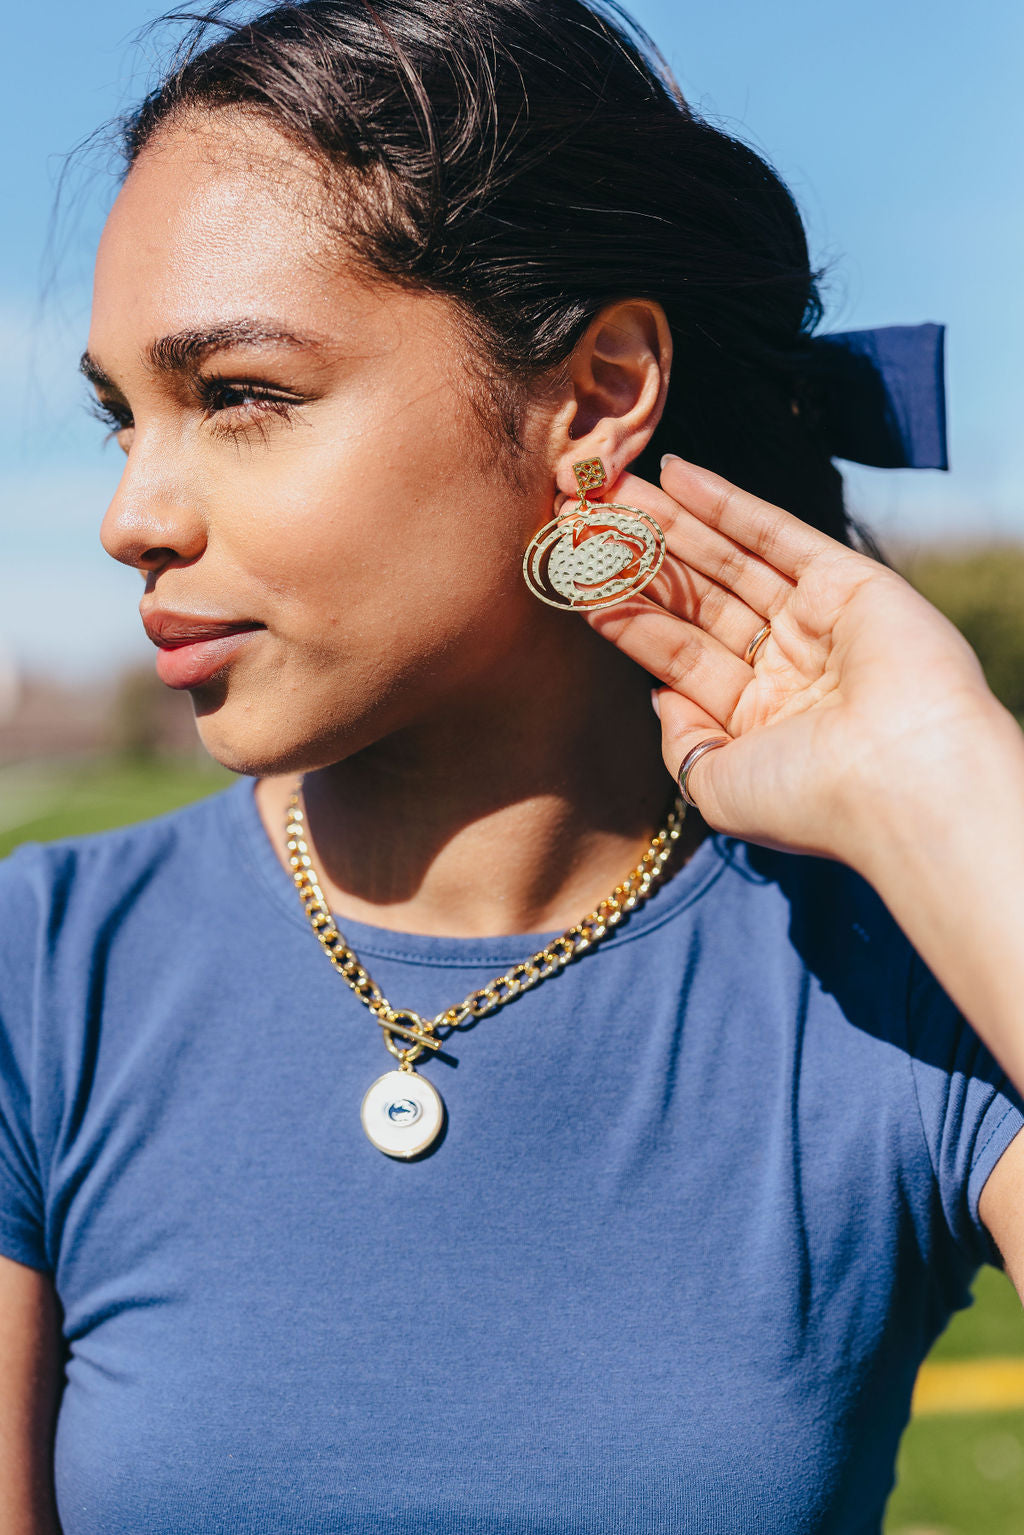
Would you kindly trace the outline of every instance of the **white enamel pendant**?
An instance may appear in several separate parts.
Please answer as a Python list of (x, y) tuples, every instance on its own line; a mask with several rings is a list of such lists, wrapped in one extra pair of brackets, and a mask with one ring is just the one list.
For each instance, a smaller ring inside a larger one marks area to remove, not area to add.
[(391, 1070), (375, 1080), (365, 1094), (361, 1109), (362, 1124), (367, 1137), (379, 1150), (392, 1157), (406, 1159), (416, 1156), (432, 1144), (443, 1126), (445, 1113), (442, 1097), (427, 1079), (412, 1071)]

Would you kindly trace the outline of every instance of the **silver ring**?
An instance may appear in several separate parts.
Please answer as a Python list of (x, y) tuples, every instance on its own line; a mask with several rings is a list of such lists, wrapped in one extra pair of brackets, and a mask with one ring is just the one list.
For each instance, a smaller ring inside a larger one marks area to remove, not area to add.
[(771, 621), (767, 620), (751, 641), (746, 650), (744, 659), (748, 664), (752, 664), (755, 655), (759, 647), (767, 638), (771, 631)]
[(688, 780), (693, 768), (703, 755), (712, 750), (730, 744), (732, 737), (723, 736), (702, 741), (688, 751), (681, 762), (677, 777), (681, 796), (686, 804), (699, 811), (699, 806), (688, 792)]

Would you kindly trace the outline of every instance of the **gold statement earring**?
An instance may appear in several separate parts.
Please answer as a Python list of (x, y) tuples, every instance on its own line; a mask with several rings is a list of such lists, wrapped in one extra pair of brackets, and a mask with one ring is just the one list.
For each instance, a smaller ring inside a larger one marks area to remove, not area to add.
[(608, 607), (638, 593), (655, 577), (663, 562), (667, 547), (664, 532), (654, 519), (637, 508), (615, 503), (591, 502), (587, 494), (606, 484), (607, 474), (601, 458), (590, 458), (573, 464), (579, 497), (534, 536), (524, 556), (523, 569), (527, 585), (539, 600), (558, 608), (585, 609)]

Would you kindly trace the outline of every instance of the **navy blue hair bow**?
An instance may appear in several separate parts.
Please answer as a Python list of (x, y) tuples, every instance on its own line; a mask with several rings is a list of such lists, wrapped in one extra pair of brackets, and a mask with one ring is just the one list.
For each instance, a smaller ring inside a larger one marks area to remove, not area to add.
[(822, 424), (832, 456), (879, 467), (948, 469), (944, 372), (944, 326), (932, 323), (820, 335), (812, 338), (813, 372), (821, 389)]

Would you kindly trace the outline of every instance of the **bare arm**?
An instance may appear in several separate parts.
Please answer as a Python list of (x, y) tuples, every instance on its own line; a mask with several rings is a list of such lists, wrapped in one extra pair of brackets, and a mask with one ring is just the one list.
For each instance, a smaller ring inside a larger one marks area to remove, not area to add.
[[(1016, 722), (993, 702), (991, 711), (981, 710), (973, 729), (965, 722), (958, 745), (951, 743), (938, 761), (935, 780), (907, 786), (899, 802), (885, 807), (860, 869), (874, 884), (929, 967), (1020, 1088), (1024, 1088), (1024, 738)], [(1006, 1271), (1024, 1302), (1024, 1131), (1011, 1142), (987, 1180), (979, 1202), (979, 1217), (1002, 1254)]]
[(0, 1529), (7, 1535), (60, 1535), (53, 1485), (53, 1437), (62, 1376), (59, 1307), (50, 1277), (0, 1255)]
[[(860, 869), (873, 883), (929, 967), (1020, 1088), (1024, 1088), (1024, 733), (996, 703), (984, 701), (973, 724), (966, 718), (957, 740), (950, 739), (929, 777), (922, 766), (914, 780), (891, 785), (871, 835), (865, 834)], [(979, 1217), (1002, 1254), (1006, 1271), (1024, 1302), (1024, 1133), (1019, 1133), (989, 1175), (979, 1202)]]
[(892, 773), (884, 795), (873, 793), (874, 825), (869, 836), (866, 813), (857, 867), (877, 889), (919, 953), (1017, 1085), (1024, 1091), (1024, 735), (1012, 717), (993, 699), (981, 699), (975, 713), (965, 711), (957, 729), (951, 729), (929, 766), (923, 759), (914, 771)]
[(997, 1163), (986, 1183), (979, 1202), (979, 1215), (1003, 1257), (1006, 1272), (1024, 1303), (1024, 1154), (1024, 1130), (1017, 1136)]

